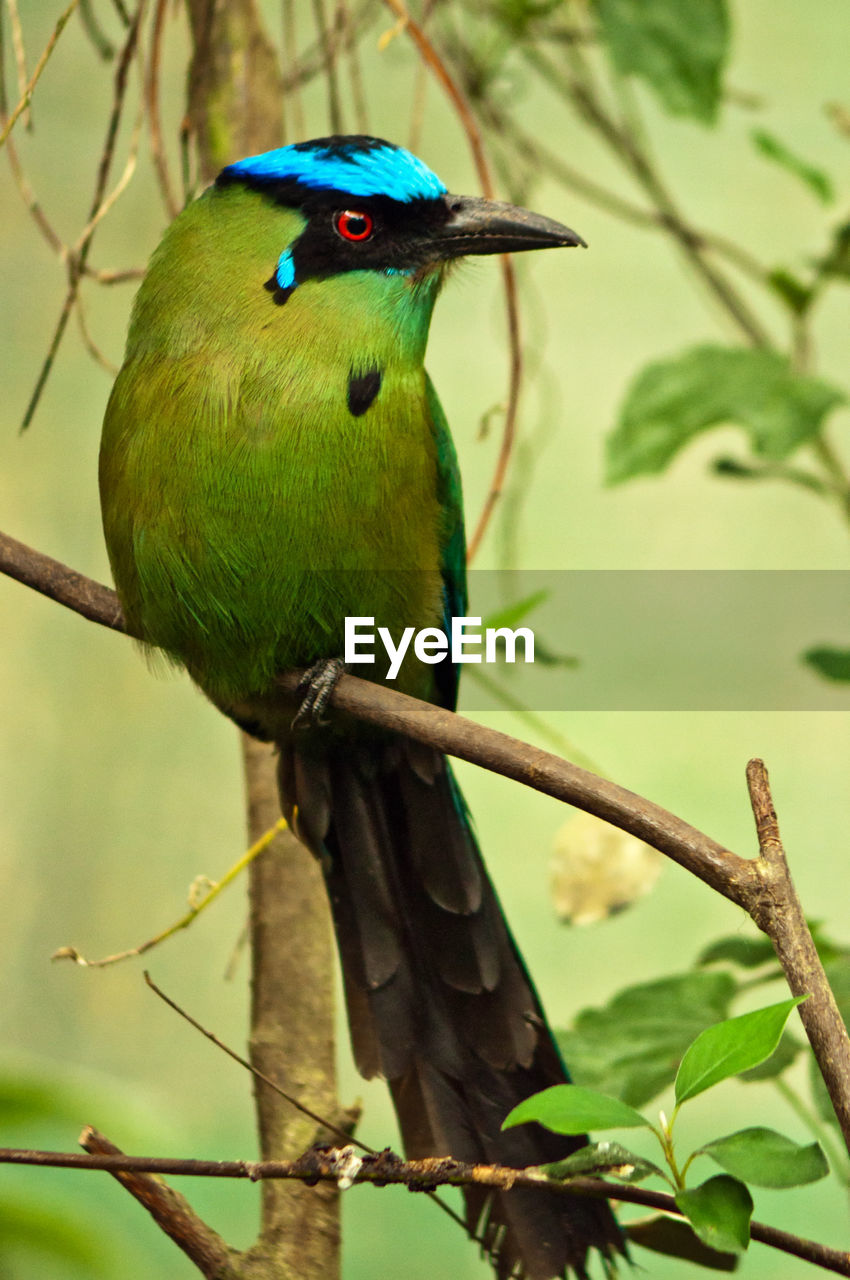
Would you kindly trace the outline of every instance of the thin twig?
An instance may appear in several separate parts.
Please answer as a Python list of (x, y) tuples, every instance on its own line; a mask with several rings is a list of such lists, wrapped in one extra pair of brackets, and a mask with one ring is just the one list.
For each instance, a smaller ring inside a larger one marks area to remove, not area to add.
[(72, 0), (67, 8), (59, 18), (30, 79), (17, 105), (0, 133), (0, 148), (4, 144), (18, 118), (28, 109), (35, 86), (40, 78), (63, 30), (72, 15), (80, 0)]
[[(328, 67), (329, 51), (321, 38), (315, 41), (299, 56), (298, 54), (293, 0), (282, 0), (283, 26), (282, 43), (285, 69), (281, 79), (281, 87), (284, 95), (292, 95), (293, 117), (292, 123), (295, 136), (303, 139), (305, 128), (304, 117), (298, 90), (319, 75), (325, 73)], [(338, 30), (338, 44), (330, 50), (334, 57), (340, 52), (348, 52), (359, 36), (362, 27), (374, 17), (374, 0), (361, 0), (360, 4), (351, 12), (349, 22)]]
[(633, 133), (617, 124), (605, 110), (591, 80), (588, 65), (576, 43), (568, 47), (568, 63), (573, 75), (565, 81), (561, 65), (556, 66), (536, 47), (524, 45), (523, 54), (535, 71), (560, 94), (567, 93), (579, 114), (599, 135), (620, 159), (647, 193), (688, 261), (722, 305), (748, 342), (757, 347), (770, 349), (774, 346), (768, 334), (742, 297), (721, 272), (707, 260), (700, 244), (686, 220), (680, 214), (670, 193)]
[(338, 44), (335, 19), (333, 27), (328, 23), (324, 0), (312, 0), (314, 19), (318, 33), (318, 38), (324, 49), (328, 102), (328, 116), (331, 134), (339, 134), (343, 132), (341, 103), (337, 65)]
[(98, 55), (105, 61), (111, 60), (115, 55), (115, 47), (102, 30), (94, 9), (93, 0), (80, 0), (79, 12), (82, 26)]
[(330, 1120), (318, 1114), (278, 1085), (274, 1080), (251, 1064), (247, 1059), (240, 1055), (212, 1032), (206, 1028), (161, 989), (152, 979), (149, 972), (145, 971), (144, 978), (147, 985), (165, 1004), (180, 1016), (202, 1035), (251, 1074), (254, 1078), (261, 1081), (299, 1112), (314, 1122), (320, 1130), (337, 1136), (347, 1143), (354, 1143), (365, 1152), (373, 1153), (374, 1149), (352, 1137), (351, 1129), (342, 1129)]
[(303, 139), (305, 129), (304, 114), (300, 91), (303, 76), (307, 78), (302, 62), (298, 57), (294, 0), (282, 0), (282, 44), (284, 64), (286, 69), (282, 78), (282, 90), (284, 99), (291, 110), (294, 135), (296, 139)]
[(116, 631), (127, 632), (121, 606), (114, 591), (45, 554), (35, 550), (0, 531), (0, 572), (77, 613), (88, 620)]
[(142, 267), (137, 267), (117, 269), (100, 269), (86, 266), (83, 273), (86, 277), (104, 285), (120, 284), (140, 280), (146, 273), (146, 269)]
[(129, 28), (133, 20), (125, 5), (122, 0), (112, 0), (112, 4), (121, 21), (125, 28)]
[[(115, 78), (113, 100), (104, 147), (101, 157), (88, 221), (94, 219), (103, 202), (110, 170), (127, 87), (129, 68), (137, 46), (138, 34), (146, 0), (140, 0), (119, 60)], [(80, 282), (91, 245), (94, 226), (92, 231), (82, 243), (77, 254), (69, 258), (69, 286), (52, 339), (21, 424), (22, 433), (30, 425), (51, 371), (77, 297)], [(68, 12), (72, 11), (78, 0), (74, 1)]]
[[(236, 1271), (230, 1266), (237, 1256), (217, 1233), (195, 1214), (187, 1200), (150, 1171), (118, 1168), (108, 1170), (146, 1209), (157, 1224), (183, 1251), (207, 1280), (236, 1280)], [(91, 1126), (86, 1126), (80, 1135), (79, 1142), (91, 1159), (120, 1161), (124, 1157), (122, 1151)]]
[(62, 946), (51, 955), (52, 960), (69, 959), (83, 967), (94, 968), (110, 966), (128, 959), (139, 957), (192, 924), (196, 917), (208, 907), (246, 868), (258, 856), (269, 846), (277, 833), (287, 828), (286, 821), (282, 818), (245, 852), (220, 880), (210, 883), (206, 893), (196, 901), (190, 903), (189, 909), (174, 923), (137, 946), (90, 961), (73, 946)]
[(151, 41), (145, 85), (145, 93), (152, 158), (159, 187), (169, 219), (176, 217), (180, 207), (175, 195), (163, 142), (159, 101), (159, 73), (162, 54), (162, 38), (167, 10), (168, 0), (157, 0), (152, 27)]
[(104, 369), (114, 379), (119, 372), (118, 368), (105, 354), (96, 343), (89, 330), (87, 322), (86, 311), (82, 298), (82, 293), (78, 291), (74, 308), (78, 323), (79, 330), (85, 347), (89, 354), (100, 367)]
[(6, 144), (7, 155), (14, 180), (28, 212), (42, 235), (50, 247), (63, 261), (67, 261), (69, 250), (51, 224), (38, 201), (20, 162), (14, 138), (8, 137)]
[(368, 108), (360, 62), (358, 43), (356, 37), (355, 20), (348, 0), (340, 0), (339, 11), (342, 26), (341, 37), (341, 44), (347, 55), (349, 79), (356, 131), (361, 134), (369, 135)]
[(97, 226), (109, 212), (126, 189), (132, 179), (137, 167), (139, 142), (143, 117), (141, 111), (136, 118), (128, 148), (128, 153), (123, 172), (111, 192), (103, 197), (99, 205), (80, 234), (72, 250), (73, 255), (79, 260), (83, 248), (91, 238)]
[[(515, 272), (511, 258), (504, 254), (500, 259), (504, 287), (509, 349), (509, 380), (506, 410), (500, 447), (489, 488), (483, 507), (467, 545), (467, 563), (472, 562), (484, 536), (496, 504), (502, 493), (516, 436), (516, 426), (522, 375), (522, 356)], [(473, 113), (461, 89), (451, 75), (445, 62), (421, 26), (411, 17), (402, 0), (383, 0), (387, 6), (404, 25), (424, 61), (446, 93), (461, 123), (469, 143), (483, 195), (490, 200), (494, 198), (494, 187), (480, 129)]]
[[(310, 1181), (333, 1181), (345, 1187), (355, 1184), (404, 1185), (420, 1191), (443, 1186), (476, 1186), (504, 1190), (527, 1187), (562, 1195), (607, 1199), (649, 1207), (681, 1217), (672, 1195), (635, 1186), (625, 1186), (601, 1179), (580, 1177), (561, 1182), (549, 1177), (544, 1169), (533, 1167), (518, 1169), (495, 1165), (474, 1165), (443, 1156), (405, 1161), (389, 1150), (360, 1156), (351, 1144), (342, 1148), (312, 1148), (295, 1160), (250, 1162), (126, 1156), (92, 1130), (85, 1129), (80, 1140), (99, 1146), (103, 1154), (6, 1149), (0, 1149), (0, 1163), (106, 1171), (115, 1174), (146, 1174), (259, 1180), (272, 1179), (294, 1179)], [(751, 1238), (843, 1276), (850, 1276), (850, 1254), (758, 1222), (751, 1222)]]
[[(23, 34), (18, 7), (17, 0), (7, 0), (18, 85), (18, 95), (22, 98), (26, 95), (28, 79)], [(32, 120), (31, 109), (28, 105), (24, 113), (24, 128), (32, 129)]]
[[(299, 1112), (316, 1123), (318, 1127), (317, 1142), (324, 1142), (327, 1135), (333, 1134), (342, 1139), (345, 1144), (354, 1145), (366, 1154), (377, 1155), (377, 1150), (354, 1136), (353, 1130), (360, 1117), (360, 1108), (359, 1104), (345, 1112), (346, 1127), (342, 1128), (335, 1122), (317, 1113), (282, 1088), (266, 1073), (260, 1070), (205, 1027), (157, 986), (146, 970), (144, 976), (147, 985), (171, 1008), (212, 1043), (248, 1071), (255, 1078), (267, 1086)], [(429, 1198), (457, 1224), (468, 1230), (467, 1222), (433, 1191), (429, 1191)]]

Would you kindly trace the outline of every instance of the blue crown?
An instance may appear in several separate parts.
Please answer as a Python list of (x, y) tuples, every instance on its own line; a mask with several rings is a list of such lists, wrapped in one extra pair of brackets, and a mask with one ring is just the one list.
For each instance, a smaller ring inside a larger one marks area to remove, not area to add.
[(256, 182), (295, 182), (309, 189), (338, 191), (360, 197), (385, 196), (400, 202), (436, 198), (446, 193), (446, 187), (424, 163), (410, 152), (383, 140), (364, 136), (341, 136), (298, 143), (244, 159), (227, 167), (221, 176), (240, 176)]

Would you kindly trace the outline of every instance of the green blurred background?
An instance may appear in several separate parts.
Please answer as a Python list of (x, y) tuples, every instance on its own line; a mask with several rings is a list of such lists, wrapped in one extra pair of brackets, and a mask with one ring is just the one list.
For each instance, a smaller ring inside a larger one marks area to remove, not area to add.
[[(2, 1144), (73, 1148), (80, 1126), (91, 1122), (133, 1153), (251, 1159), (255, 1151), (249, 1080), (149, 994), (137, 962), (98, 972), (48, 962), (54, 948), (71, 943), (93, 957), (138, 943), (179, 915), (195, 875), (220, 876), (242, 851), (245, 834), (236, 732), (179, 676), (153, 678), (131, 644), (0, 578), (0, 1053)], [(517, 262), (530, 367), (511, 493), (481, 552), (479, 566), (587, 569), (845, 569), (848, 533), (836, 510), (789, 486), (725, 484), (708, 474), (709, 460), (741, 438), (733, 427), (696, 442), (664, 478), (605, 489), (602, 445), (630, 379), (647, 361), (700, 341), (732, 339), (714, 305), (686, 278), (668, 242), (564, 193), (540, 173), (532, 204), (581, 231), (591, 249)], [(666, 117), (639, 91), (662, 166), (693, 219), (748, 246), (768, 262), (803, 268), (847, 205), (850, 147), (824, 113), (825, 102), (849, 102), (850, 9), (843, 0), (742, 0), (733, 8), (734, 40), (728, 82), (737, 96), (714, 131)], [(610, 777), (670, 808), (743, 854), (755, 849), (743, 769), (752, 754), (768, 761), (786, 845), (807, 912), (847, 938), (850, 713), (607, 711), (550, 715), (547, 722)], [(64, 269), (37, 233), (6, 174), (0, 202), (2, 398), (0, 528), (96, 578), (108, 581), (96, 489), (97, 448), (110, 377), (89, 358), (72, 323), (33, 425), (22, 438), (17, 430), (64, 298)], [(626, 984), (682, 968), (717, 934), (749, 929), (739, 911), (667, 865), (653, 894), (613, 921), (570, 931), (557, 923), (548, 892), (548, 863), (563, 807), (469, 766), (458, 768), (487, 859), (554, 1026)], [(182, 1277), (197, 1274), (116, 1183), (99, 1175), (7, 1168), (0, 1174), (0, 1270), (5, 1280)], [(479, 440), (479, 419), (504, 394), (506, 363), (498, 266), (484, 259), (457, 272), (437, 309), (428, 361), (458, 443), (470, 525), (480, 511), (498, 447), (498, 432)], [(110, 77), (75, 18), (35, 93), (34, 133), (15, 135), (33, 190), (62, 235), (72, 241), (85, 223), (110, 100)], [(482, 1277), (491, 1274), (459, 1232), (423, 1201), (404, 1192), (355, 1188), (344, 1196), (345, 1280), (387, 1275)], [(246, 913), (243, 883), (186, 932), (147, 959), (155, 980), (223, 1038), (242, 1049), (246, 1034), (246, 959), (224, 980)], [(362, 49), (373, 131), (403, 144), (416, 56), (402, 35), (379, 54), (376, 39), (393, 21), (378, 7)], [(144, 145), (138, 175), (95, 239), (91, 262), (104, 268), (143, 264), (165, 222)], [(848, 1239), (846, 1196), (833, 1178), (809, 1191), (756, 1194), (756, 1216), (841, 1247)], [(524, 124), (586, 174), (631, 194), (599, 147), (519, 75), (513, 89)], [(684, 1120), (685, 1140), (766, 1122), (802, 1140), (806, 1131), (772, 1093), (731, 1083)], [(420, 152), (452, 190), (477, 190), (465, 140), (436, 88), (429, 86)], [(255, 1233), (259, 1192), (253, 1186), (199, 1181), (181, 1185), (201, 1214), (232, 1243), (245, 1246)], [(826, 213), (803, 186), (755, 153), (749, 135), (754, 123), (769, 128), (836, 181), (837, 203)], [(340, 1034), (340, 1096), (366, 1101), (361, 1137), (378, 1146), (398, 1142), (384, 1086), (360, 1082)], [(90, 330), (111, 361), (119, 362), (133, 285), (85, 289)], [(837, 288), (824, 301), (818, 320), (819, 368), (840, 383), (847, 374), (848, 292)], [(171, 138), (180, 116), (186, 42), (180, 21), (171, 23), (164, 85)], [(31, 66), (61, 8), (52, 0), (19, 0)], [(741, 1268), (746, 1276), (802, 1277), (807, 1265), (754, 1246)], [(303, 98), (309, 136), (327, 132), (323, 91), (316, 85)], [(60, 1222), (65, 1259), (31, 1248)], [(509, 732), (529, 735), (513, 715), (493, 712), (480, 719)], [(688, 1268), (639, 1256), (651, 1275), (678, 1276)], [(106, 2), (97, 7), (105, 28), (118, 37), (114, 14)]]

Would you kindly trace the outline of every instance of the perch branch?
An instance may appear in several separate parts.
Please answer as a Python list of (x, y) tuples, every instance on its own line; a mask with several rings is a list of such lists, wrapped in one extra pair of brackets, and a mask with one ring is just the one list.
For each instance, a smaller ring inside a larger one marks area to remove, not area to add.
[[(651, 845), (747, 912), (773, 943), (792, 992), (813, 997), (800, 1008), (803, 1022), (850, 1151), (850, 1040), (836, 1007), (794, 888), (779, 838), (763, 764), (757, 761), (750, 764), (748, 774), (761, 851), (759, 859), (743, 858), (658, 805), (553, 754), (441, 708), (386, 687), (344, 673), (329, 699), (334, 708), (385, 729), (410, 737), (589, 812)], [(121, 615), (114, 592), (0, 534), (0, 569), (97, 622), (121, 630)], [(289, 671), (278, 678), (282, 693), (296, 700), (303, 673)]]

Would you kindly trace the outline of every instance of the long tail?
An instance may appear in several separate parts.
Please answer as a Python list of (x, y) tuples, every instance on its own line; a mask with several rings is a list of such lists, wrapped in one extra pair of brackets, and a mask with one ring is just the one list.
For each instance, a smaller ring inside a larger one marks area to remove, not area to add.
[[(280, 759), (280, 784), (285, 814), (303, 841), (323, 860), (342, 966), (351, 1038), (357, 1066), (365, 1078), (380, 1075), (389, 1081), (407, 1154), (412, 1158), (449, 1154), (461, 1160), (519, 1167), (556, 1161), (584, 1143), (527, 1124), (502, 1133), (501, 1122), (512, 1107), (532, 1093), (568, 1078), (532, 985), (486, 873), (460, 791), (443, 755), (398, 739), (335, 750), (316, 758), (284, 745)], [(483, 1242), (500, 1280), (515, 1274), (537, 1280), (563, 1276), (567, 1267), (583, 1278), (588, 1250), (596, 1247), (607, 1260), (622, 1247), (620, 1232), (607, 1203), (522, 1189), (493, 1195), (475, 1187), (465, 1191), (468, 1228)]]

